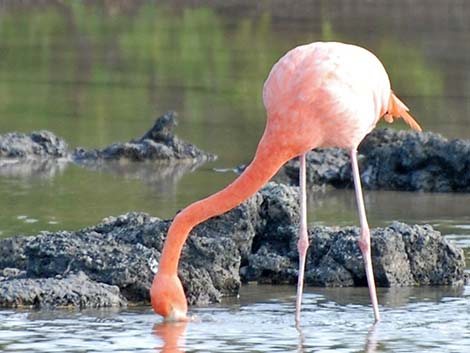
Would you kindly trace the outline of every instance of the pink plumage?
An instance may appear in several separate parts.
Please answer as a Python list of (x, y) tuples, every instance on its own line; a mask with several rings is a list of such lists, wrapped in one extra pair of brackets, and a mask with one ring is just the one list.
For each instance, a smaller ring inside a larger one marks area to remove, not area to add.
[(290, 51), (274, 65), (263, 88), (263, 98), (272, 129), (286, 129), (292, 143), (292, 136), (299, 139), (299, 148), (303, 150), (318, 147), (334, 146), (348, 148), (356, 147), (367, 133), (371, 131), (381, 116), (387, 111), (390, 95), (390, 83), (384, 67), (374, 54), (360, 47), (341, 43), (319, 42), (300, 46)]

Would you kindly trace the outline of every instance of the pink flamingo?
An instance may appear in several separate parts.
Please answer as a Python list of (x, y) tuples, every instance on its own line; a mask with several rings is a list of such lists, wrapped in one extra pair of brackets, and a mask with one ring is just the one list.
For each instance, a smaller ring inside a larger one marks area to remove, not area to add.
[(376, 322), (380, 319), (371, 259), (370, 235), (363, 198), (357, 159), (357, 147), (362, 140), (375, 126), (382, 116), (387, 122), (392, 122), (394, 117), (401, 117), (414, 129), (420, 131), (420, 126), (408, 112), (408, 108), (392, 93), (387, 73), (377, 57), (365, 49), (357, 46), (334, 42), (318, 42), (294, 48), (279, 60), (272, 69), (263, 87), (263, 99), (267, 114), (267, 124), (253, 160), (240, 176), (223, 190), (190, 205), (176, 215), (169, 229), (160, 261), (159, 270), (155, 276), (150, 293), (153, 310), (168, 320), (186, 320), (187, 304), (182, 285), (177, 275), (178, 264), (182, 248), (192, 228), (203, 221), (232, 209), (256, 193), (280, 168), (287, 160), (300, 156), (300, 193), (301, 219), (298, 243), (299, 265), (295, 320), (299, 323), (306, 253), (309, 244), (307, 230), (306, 207), (306, 177), (305, 154), (312, 149), (319, 147), (338, 147), (347, 148), (350, 152), (357, 205), (361, 229), (359, 245), (363, 257), (370, 296)]

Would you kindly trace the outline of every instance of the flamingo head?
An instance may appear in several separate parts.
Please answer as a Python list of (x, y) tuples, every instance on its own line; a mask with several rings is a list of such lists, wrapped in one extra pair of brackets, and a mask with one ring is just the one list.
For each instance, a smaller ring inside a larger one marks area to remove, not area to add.
[(186, 312), (187, 314), (187, 303), (182, 284), (177, 275), (168, 275), (157, 273), (154, 278), (150, 293), (152, 307), (156, 313), (164, 317), (165, 321), (186, 321), (187, 319)]

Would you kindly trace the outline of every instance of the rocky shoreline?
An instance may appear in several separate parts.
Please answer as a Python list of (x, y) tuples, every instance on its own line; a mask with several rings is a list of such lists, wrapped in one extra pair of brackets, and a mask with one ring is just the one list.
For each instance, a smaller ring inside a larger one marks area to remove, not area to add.
[[(0, 306), (45, 308), (66, 306), (81, 307), (123, 306), (132, 303), (148, 302), (150, 285), (154, 275), (152, 268), (157, 264), (170, 221), (156, 218), (143, 213), (130, 213), (117, 217), (109, 217), (100, 224), (76, 231), (46, 232), (30, 237), (14, 237), (0, 240)], [(274, 183), (270, 183), (245, 203), (225, 214), (209, 220), (194, 229), (184, 247), (179, 272), (190, 304), (205, 304), (219, 301), (224, 296), (237, 295), (242, 282), (256, 281), (260, 283), (295, 283), (297, 274), (296, 227), (298, 220), (298, 188)], [(378, 286), (461, 285), (464, 281), (465, 262), (462, 250), (451, 244), (430, 226), (408, 225), (396, 222), (385, 228), (377, 228), (372, 231), (372, 253)], [(308, 255), (306, 279), (308, 285), (323, 286), (364, 286), (365, 282), (362, 261), (357, 243), (358, 229), (354, 227), (339, 228), (314, 226), (308, 230), (312, 245)]]

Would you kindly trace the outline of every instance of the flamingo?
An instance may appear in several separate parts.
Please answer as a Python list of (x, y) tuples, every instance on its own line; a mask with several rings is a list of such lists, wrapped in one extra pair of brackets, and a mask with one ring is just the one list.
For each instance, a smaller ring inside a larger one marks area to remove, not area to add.
[(178, 321), (187, 319), (187, 303), (182, 285), (177, 273), (181, 251), (191, 229), (205, 220), (228, 211), (245, 201), (260, 189), (289, 160), (296, 157), (300, 159), (299, 179), (300, 189), (300, 223), (298, 243), (299, 263), (295, 318), (299, 324), (304, 277), (306, 254), (309, 243), (307, 231), (306, 202), (306, 167), (305, 154), (316, 147), (338, 147), (348, 149), (350, 154), (357, 206), (361, 230), (358, 242), (363, 258), (365, 270), (375, 321), (380, 320), (371, 256), (370, 235), (363, 198), (357, 158), (357, 146), (382, 117), (388, 122), (401, 117), (413, 129), (421, 131), (420, 126), (408, 112), (409, 110), (392, 91), (389, 79), (384, 67), (376, 56), (362, 47), (338, 42), (316, 42), (296, 47), (286, 53), (273, 67), (263, 87), (263, 100), (267, 115), (267, 123), (253, 159), (241, 175), (225, 188), (206, 198), (191, 204), (176, 215), (168, 231), (157, 272), (154, 278), (150, 292), (153, 309), (167, 320)]

